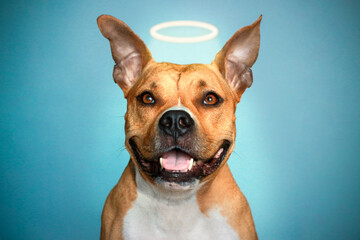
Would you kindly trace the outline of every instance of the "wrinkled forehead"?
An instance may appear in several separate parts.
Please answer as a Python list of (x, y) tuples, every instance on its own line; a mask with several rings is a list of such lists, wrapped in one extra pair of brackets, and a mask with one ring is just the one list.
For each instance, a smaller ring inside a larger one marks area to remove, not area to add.
[(174, 93), (174, 90), (179, 91), (183, 91), (187, 89), (202, 88), (206, 87), (211, 88), (223, 88), (226, 84), (222, 78), (217, 70), (211, 65), (196, 64), (184, 65), (180, 65), (169, 63), (153, 63), (148, 66), (143, 72), (142, 76), (140, 80), (136, 85), (135, 88), (140, 88), (155, 89), (159, 88), (170, 91)]
[(226, 84), (216, 69), (214, 69), (211, 65), (195, 64), (190, 65), (185, 65), (182, 70), (178, 83), (178, 87), (181, 91), (185, 90), (196, 89), (206, 89), (204, 88), (212, 89), (216, 89), (221, 90)]

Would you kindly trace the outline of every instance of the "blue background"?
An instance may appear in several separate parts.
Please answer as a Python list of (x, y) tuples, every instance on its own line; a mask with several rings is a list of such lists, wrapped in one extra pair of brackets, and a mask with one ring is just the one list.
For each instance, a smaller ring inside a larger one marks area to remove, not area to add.
[[(96, 18), (101, 14), (110, 14), (123, 20), (145, 41), (157, 61), (210, 63), (226, 41), (238, 28), (253, 23), (262, 13), (260, 56), (253, 68), (254, 84), (244, 95), (237, 111), (238, 132), (235, 152), (228, 161), (239, 185), (249, 200), (260, 239), (360, 239), (360, 130), (359, 125), (360, 81), (359, 77), (360, 55), (359, 1), (243, 1), (235, 0), (213, 1), (94, 1), (1, 1), (0, 14), (0, 80), (0, 156), (1, 160), (0, 211), (0, 239), (99, 239), (100, 216), (107, 194), (116, 183), (129, 158), (124, 146), (124, 116), (126, 105), (122, 92), (112, 81), (113, 64), (108, 41), (101, 36), (96, 24)], [(171, 44), (152, 39), (149, 34), (150, 26), (168, 20), (199, 20), (215, 24), (220, 30), (218, 38), (204, 43), (190, 44)]]

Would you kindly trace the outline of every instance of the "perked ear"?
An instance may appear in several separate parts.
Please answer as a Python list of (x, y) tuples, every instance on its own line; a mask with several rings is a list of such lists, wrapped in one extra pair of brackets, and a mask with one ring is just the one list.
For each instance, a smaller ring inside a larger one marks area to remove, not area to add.
[(98, 25), (102, 35), (110, 41), (111, 50), (113, 58), (116, 64), (114, 67), (113, 74), (114, 81), (118, 84), (123, 91), (126, 98), (126, 96), (128, 91), (134, 84), (140, 75), (142, 70), (152, 59), (151, 54), (144, 43), (125, 23), (114, 17), (107, 15), (101, 15), (97, 20)]
[(251, 69), (257, 58), (260, 45), (260, 24), (262, 17), (261, 15), (258, 20), (251, 25), (242, 28), (235, 33), (228, 41), (216, 56), (214, 62), (218, 67), (223, 76), (236, 93), (237, 101), (239, 101), (244, 91), (252, 85), (253, 77)]

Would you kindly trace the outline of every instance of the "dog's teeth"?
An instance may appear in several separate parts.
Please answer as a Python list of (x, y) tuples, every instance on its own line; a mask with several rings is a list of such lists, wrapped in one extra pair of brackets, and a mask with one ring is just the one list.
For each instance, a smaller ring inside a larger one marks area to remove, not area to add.
[(196, 166), (197, 161), (193, 161), (193, 166)]
[(216, 159), (220, 158), (221, 155), (224, 149), (222, 147), (221, 150), (220, 148), (216, 154), (215, 154), (214, 158)]
[(190, 171), (192, 169), (194, 160), (192, 157), (190, 160), (190, 163), (188, 169)]
[(163, 169), (162, 158), (160, 156), (159, 163), (160, 161), (161, 171)]

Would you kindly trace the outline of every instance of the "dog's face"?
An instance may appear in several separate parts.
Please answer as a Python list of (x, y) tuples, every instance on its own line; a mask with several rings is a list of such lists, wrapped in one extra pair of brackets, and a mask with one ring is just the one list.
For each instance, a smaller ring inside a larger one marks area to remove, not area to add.
[(183, 66), (165, 63), (152, 63), (143, 73), (137, 82), (127, 95), (128, 103), (128, 110), (126, 116), (126, 141), (129, 150), (134, 153), (134, 157), (137, 159), (136, 163), (141, 170), (154, 178), (158, 177), (165, 181), (186, 184), (197, 179), (201, 180), (212, 174), (219, 166), (226, 155), (235, 138), (234, 114), (235, 110), (234, 97), (230, 88), (212, 66), (200, 65), (191, 65)]
[(210, 65), (199, 64), (179, 65), (168, 63), (158, 63), (153, 60), (149, 51), (139, 37), (133, 33), (129, 27), (119, 20), (110, 16), (103, 15), (98, 18), (98, 25), (103, 35), (110, 40), (112, 54), (116, 63), (113, 74), (115, 82), (121, 87), (128, 102), (127, 111), (125, 118), (126, 146), (135, 164), (144, 178), (153, 184), (175, 189), (191, 187), (216, 176), (217, 170), (224, 165), (233, 149), (235, 137), (235, 114), (236, 106), (246, 88), (250, 87), (252, 83), (252, 73), (250, 68), (256, 60), (258, 54), (260, 37), (260, 25), (261, 17), (252, 25), (242, 28), (229, 40)]

